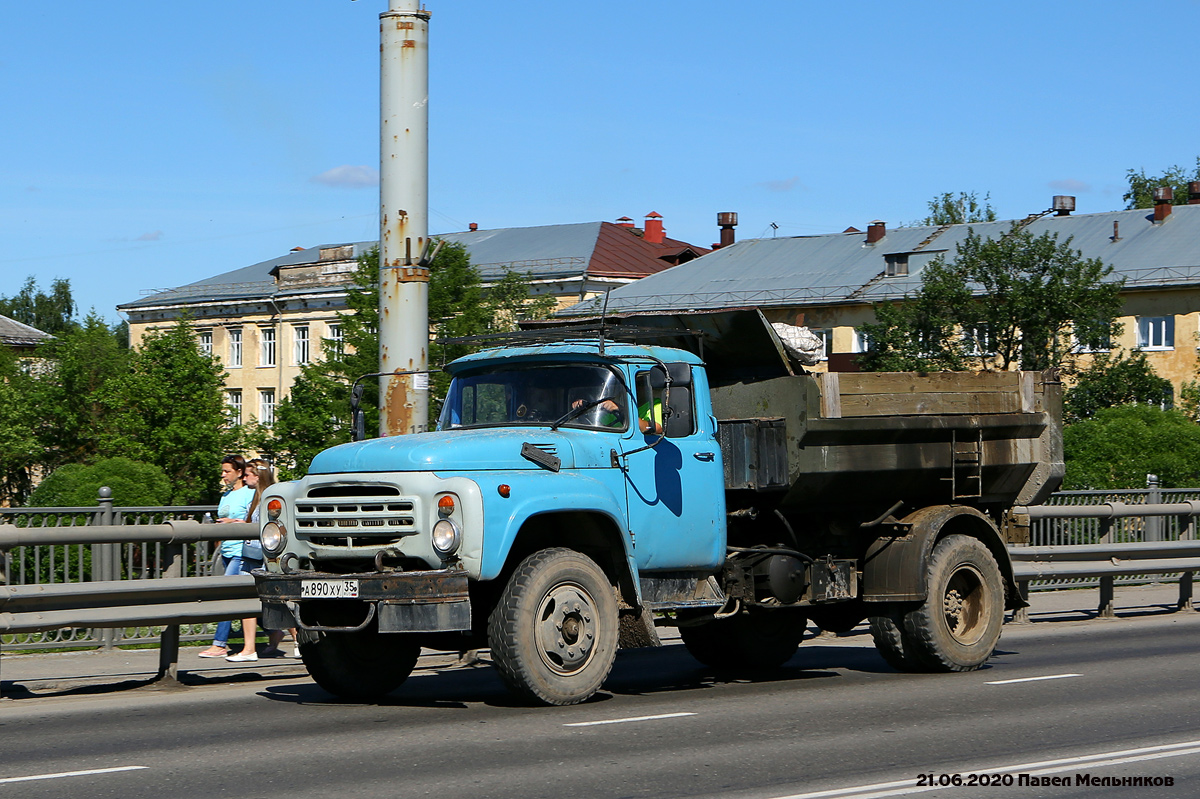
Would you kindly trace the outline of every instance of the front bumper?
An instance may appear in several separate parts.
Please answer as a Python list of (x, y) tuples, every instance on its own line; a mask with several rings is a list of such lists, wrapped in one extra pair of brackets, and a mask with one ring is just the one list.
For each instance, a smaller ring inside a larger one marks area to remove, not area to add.
[[(305, 630), (350, 632), (363, 629), (377, 618), (379, 632), (404, 633), (458, 632), (471, 630), (471, 609), (466, 572), (461, 570), (442, 570), (411, 572), (376, 572), (353, 574), (337, 574), (318, 572), (279, 574), (256, 569), (254, 573), (257, 592), (263, 604), (263, 623), (266, 628), (276, 630), (297, 627)], [(302, 596), (304, 583), (313, 581), (336, 583), (354, 581), (357, 595), (352, 598), (306, 598)]]

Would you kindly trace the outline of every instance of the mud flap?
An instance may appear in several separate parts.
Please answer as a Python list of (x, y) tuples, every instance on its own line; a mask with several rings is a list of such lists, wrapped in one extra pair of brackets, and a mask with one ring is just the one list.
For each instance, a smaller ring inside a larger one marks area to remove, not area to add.
[(620, 649), (627, 649), (662, 646), (661, 641), (658, 637), (651, 610), (644, 606), (640, 614), (634, 610), (622, 610), (619, 617), (618, 645)]

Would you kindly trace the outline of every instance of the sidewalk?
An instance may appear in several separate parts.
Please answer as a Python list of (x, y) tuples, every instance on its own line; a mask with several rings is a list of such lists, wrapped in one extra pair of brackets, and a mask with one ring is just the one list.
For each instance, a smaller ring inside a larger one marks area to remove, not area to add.
[[(0, 649), (0, 698), (23, 698), (103, 693), (155, 685), (159, 656), (158, 649), (118, 649), (108, 652), (100, 650), (30, 654), (9, 654)], [(162, 689), (188, 690), (187, 686), (197, 686), (294, 678), (310, 680), (300, 660), (290, 657), (262, 659), (252, 663), (230, 663), (222, 659), (201, 659), (198, 654), (205, 646), (183, 646), (179, 656), (180, 684), (162, 683)], [(1031, 593), (1030, 625), (1018, 625), (1026, 628), (1053, 623), (1112, 623), (1098, 618), (1099, 592), (1097, 588)], [(1158, 583), (1152, 585), (1116, 587), (1114, 604), (1118, 620), (1170, 614), (1176, 608), (1179, 592), (1177, 583)], [(417, 670), (438, 670), (459, 666), (457, 654), (426, 651), (418, 663)], [(660, 628), (660, 634), (667, 644), (679, 638), (674, 628)], [(290, 642), (283, 647), (290, 654)]]

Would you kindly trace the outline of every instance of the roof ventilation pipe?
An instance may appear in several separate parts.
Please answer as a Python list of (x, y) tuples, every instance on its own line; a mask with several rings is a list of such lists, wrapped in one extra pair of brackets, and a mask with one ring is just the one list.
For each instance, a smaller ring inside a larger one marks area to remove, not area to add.
[(1054, 195), (1052, 202), (1052, 209), (1057, 216), (1069, 216), (1076, 208), (1076, 199), (1074, 196), (1062, 195)]
[(735, 243), (735, 228), (738, 223), (738, 214), (735, 212), (719, 212), (717, 215), (717, 220), (720, 230), (719, 244), (713, 249), (726, 247)]
[(868, 225), (866, 243), (869, 244), (874, 244), (883, 239), (886, 235), (886, 223), (877, 219)]
[(1161, 223), (1171, 214), (1173, 202), (1173, 189), (1169, 186), (1163, 186), (1155, 189), (1153, 193), (1154, 201), (1154, 219), (1155, 223)]
[(662, 216), (656, 212), (651, 211), (646, 217), (643, 237), (646, 242), (654, 244), (662, 244), (665, 238), (665, 233), (663, 225)]

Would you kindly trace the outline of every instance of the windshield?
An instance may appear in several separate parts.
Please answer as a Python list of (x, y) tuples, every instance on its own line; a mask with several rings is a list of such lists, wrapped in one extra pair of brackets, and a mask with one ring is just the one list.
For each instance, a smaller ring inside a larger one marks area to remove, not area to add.
[(498, 368), (456, 377), (452, 382), (438, 424), (440, 430), (464, 427), (514, 425), (550, 425), (575, 412), (561, 426), (625, 430), (626, 424), (627, 392), (618, 372), (607, 367), (590, 365), (534, 366), (522, 368)]

